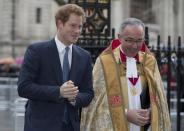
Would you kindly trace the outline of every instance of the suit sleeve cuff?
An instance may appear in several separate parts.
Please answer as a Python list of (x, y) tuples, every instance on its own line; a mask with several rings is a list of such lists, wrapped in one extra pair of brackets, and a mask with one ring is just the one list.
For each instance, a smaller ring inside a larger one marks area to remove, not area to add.
[(74, 101), (70, 101), (70, 104), (73, 106), (75, 106), (76, 102), (76, 100), (72, 100)]

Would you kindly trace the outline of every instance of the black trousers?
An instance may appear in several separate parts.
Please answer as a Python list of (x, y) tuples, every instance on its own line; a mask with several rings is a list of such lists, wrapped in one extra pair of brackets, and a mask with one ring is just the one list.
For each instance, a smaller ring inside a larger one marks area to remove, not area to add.
[(62, 126), (61, 131), (74, 131), (72, 124), (70, 123), (67, 124), (63, 123)]

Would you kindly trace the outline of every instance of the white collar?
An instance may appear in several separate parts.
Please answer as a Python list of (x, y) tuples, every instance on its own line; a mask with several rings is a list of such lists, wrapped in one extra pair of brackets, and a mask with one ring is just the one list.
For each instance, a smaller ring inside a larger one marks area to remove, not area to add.
[[(137, 67), (136, 63), (136, 59), (135, 58), (126, 56), (126, 77), (129, 78), (138, 78)], [(121, 51), (125, 54), (123, 51), (121, 46), (119, 47)]]
[[(56, 45), (59, 53), (65, 52), (64, 51), (66, 47), (66, 45), (64, 45), (58, 38), (56, 34), (55, 39)], [(70, 44), (69, 47), (71, 52), (72, 52), (72, 48), (73, 44)]]
[(127, 57), (126, 55), (126, 66), (127, 68), (126, 73), (126, 77), (129, 78), (138, 78), (138, 76), (136, 62), (135, 58), (131, 57)]

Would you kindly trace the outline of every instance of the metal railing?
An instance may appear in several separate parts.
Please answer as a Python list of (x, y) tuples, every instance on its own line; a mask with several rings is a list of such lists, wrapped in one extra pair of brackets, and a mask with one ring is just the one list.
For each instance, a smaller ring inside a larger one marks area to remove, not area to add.
[[(18, 96), (17, 89), (17, 78), (5, 77), (0, 77), (0, 111), (2, 112), (4, 111), (9, 113), (11, 117), (7, 118), (0, 118), (2, 122), (3, 119), (9, 123), (9, 125), (12, 125), (12, 127), (8, 127), (16, 131), (23, 131), (24, 120), (25, 106), (27, 99), (21, 98)], [(4, 126), (5, 125), (0, 125), (0, 126)]]

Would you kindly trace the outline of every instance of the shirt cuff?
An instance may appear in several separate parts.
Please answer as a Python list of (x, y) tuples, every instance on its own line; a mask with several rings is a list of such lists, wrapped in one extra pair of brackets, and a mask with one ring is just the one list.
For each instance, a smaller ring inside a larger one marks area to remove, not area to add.
[(74, 106), (75, 106), (76, 102), (76, 100), (72, 100), (74, 101), (70, 101), (70, 104)]

